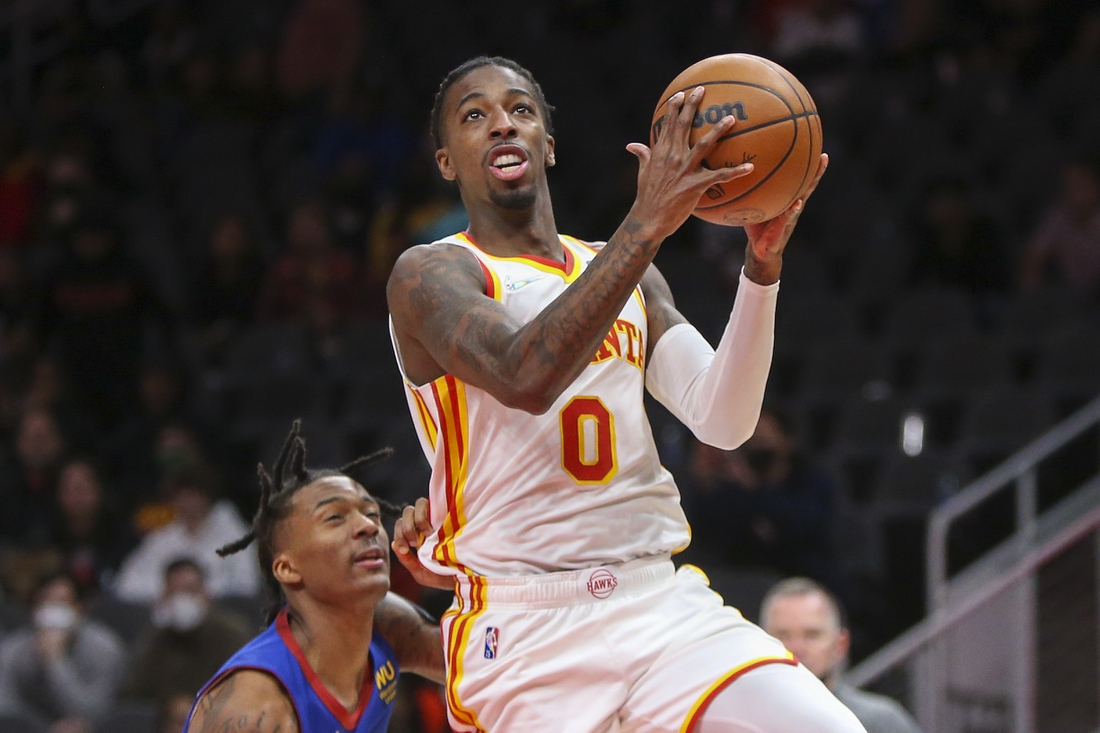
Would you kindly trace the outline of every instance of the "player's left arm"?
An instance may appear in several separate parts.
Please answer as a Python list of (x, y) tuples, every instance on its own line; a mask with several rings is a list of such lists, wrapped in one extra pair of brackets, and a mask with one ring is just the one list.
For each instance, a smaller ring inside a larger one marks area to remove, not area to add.
[(442, 684), (445, 680), (445, 663), (440, 627), (408, 601), (390, 591), (374, 610), (374, 625), (395, 651), (401, 671), (413, 673)]
[(745, 263), (731, 316), (716, 350), (703, 337), (676, 309), (670, 288), (655, 267), (651, 266), (641, 282), (648, 315), (648, 363), (645, 383), (651, 394), (685, 424), (700, 441), (721, 449), (734, 449), (753, 435), (759, 416), (772, 357), (775, 307), (783, 253), (807, 199), (816, 188), (828, 164), (828, 156), (822, 155), (819, 169), (808, 193), (775, 219), (745, 227), (748, 238)]

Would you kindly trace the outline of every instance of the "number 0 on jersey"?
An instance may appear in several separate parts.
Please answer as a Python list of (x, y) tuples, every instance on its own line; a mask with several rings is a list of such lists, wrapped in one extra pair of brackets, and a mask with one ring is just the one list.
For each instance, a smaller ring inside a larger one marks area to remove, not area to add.
[(604, 484), (614, 477), (618, 469), (615, 446), (614, 417), (598, 397), (591, 396), (577, 396), (570, 400), (560, 412), (560, 428), (562, 452), (562, 466), (577, 483), (584, 485)]

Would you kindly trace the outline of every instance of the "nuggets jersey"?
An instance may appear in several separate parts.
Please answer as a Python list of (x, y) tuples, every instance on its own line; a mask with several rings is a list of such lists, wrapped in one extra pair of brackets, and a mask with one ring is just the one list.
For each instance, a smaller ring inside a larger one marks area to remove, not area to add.
[[(543, 416), (504, 406), (491, 395), (448, 374), (422, 386), (406, 381), (407, 399), (424, 452), (432, 466), (429, 496), (433, 535), (426, 538), (418, 554), (425, 565), (439, 573), (512, 576), (580, 569), (675, 551), (689, 544), (689, 530), (671, 474), (661, 466), (643, 403), (647, 324), (645, 300), (638, 286), (588, 366)], [(467, 234), (458, 234), (439, 241), (469, 250), (483, 267), (488, 293), (524, 323), (529, 322), (576, 280), (596, 254), (596, 250), (573, 238), (561, 236), (565, 264), (534, 256), (496, 257), (483, 252)], [(395, 337), (398, 365), (405, 369)]]
[[(302, 733), (384, 733), (387, 729), (395, 700), (399, 669), (396, 655), (387, 642), (375, 630), (370, 647), (371, 667), (365, 676), (357, 710), (350, 713), (324, 686), (306, 658), (290, 629), (285, 608), (267, 629), (232, 656), (196, 696), (196, 704), (203, 694), (229, 673), (237, 669), (264, 670), (278, 680), (292, 701)], [(188, 731), (194, 711), (193, 707), (183, 731)]]

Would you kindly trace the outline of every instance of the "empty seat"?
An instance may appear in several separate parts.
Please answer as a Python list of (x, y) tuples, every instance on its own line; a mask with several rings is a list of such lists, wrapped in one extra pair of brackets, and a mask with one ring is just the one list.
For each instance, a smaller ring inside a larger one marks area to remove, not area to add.
[(1052, 411), (1046, 399), (1033, 392), (1004, 387), (984, 391), (970, 399), (963, 419), (957, 451), (960, 457), (966, 461), (972, 474), (977, 475), (991, 468), (1040, 435), (1052, 422)]
[(974, 331), (974, 315), (969, 296), (961, 289), (941, 288), (930, 288), (910, 291), (899, 298), (888, 316), (885, 326), (885, 336), (890, 342), (903, 347), (918, 347), (938, 339), (950, 336), (968, 335)]
[(94, 733), (155, 733), (158, 713), (155, 704), (130, 701), (117, 704), (105, 717), (98, 722), (94, 729)]
[(858, 397), (866, 388), (879, 389), (888, 388), (893, 377), (889, 355), (886, 350), (875, 344), (859, 341), (839, 341), (820, 345), (811, 351), (806, 360), (801, 381), (800, 400), (810, 403), (833, 403)]
[(305, 374), (309, 372), (310, 362), (310, 349), (304, 334), (299, 330), (288, 326), (269, 324), (253, 328), (241, 334), (227, 355), (227, 377), (231, 386), (250, 384), (269, 377), (291, 374)]
[(1066, 288), (1044, 288), (1030, 293), (1018, 294), (1008, 303), (1002, 320), (1001, 331), (1005, 339), (1014, 345), (1025, 347), (1036, 345), (1048, 339), (1054, 326), (1074, 319), (1083, 313), (1084, 308), (1079, 298)]
[(1044, 346), (1037, 369), (1039, 381), (1044, 389), (1059, 397), (1090, 397), (1100, 392), (1100, 335), (1095, 328), (1075, 327), (1061, 329), (1050, 337)]
[(851, 304), (841, 299), (822, 293), (816, 293), (778, 299), (776, 316), (776, 341), (788, 346), (797, 345), (806, 347), (838, 340), (853, 341), (859, 334), (857, 316)]
[(0, 730), (3, 733), (48, 733), (50, 729), (47, 725), (35, 718), (15, 713), (0, 713)]
[(899, 444), (903, 417), (909, 405), (897, 399), (873, 400), (859, 399), (846, 406), (839, 420), (837, 435), (837, 444), (844, 449), (870, 449), (891, 448)]
[(878, 515), (911, 514), (923, 515), (943, 499), (955, 493), (959, 488), (964, 474), (955, 460), (943, 454), (923, 450), (919, 455), (911, 456), (898, 452), (890, 456), (877, 480), (874, 502)]
[(999, 343), (986, 338), (970, 336), (956, 336), (936, 341), (923, 350), (917, 377), (917, 387), (924, 396), (934, 399), (957, 398), (1007, 381), (1011, 372), (1011, 365), (1008, 353)]
[(107, 626), (120, 636), (128, 645), (132, 644), (138, 636), (150, 623), (151, 611), (149, 605), (142, 603), (134, 603), (116, 599), (107, 593), (103, 593), (97, 597), (89, 612), (89, 617)]

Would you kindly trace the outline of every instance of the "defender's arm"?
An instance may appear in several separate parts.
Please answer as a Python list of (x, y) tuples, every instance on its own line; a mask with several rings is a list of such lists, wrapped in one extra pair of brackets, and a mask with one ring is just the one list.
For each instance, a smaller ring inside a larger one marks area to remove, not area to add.
[(410, 672), (442, 684), (446, 681), (445, 662), (440, 627), (424, 615), (411, 602), (391, 592), (376, 607), (374, 617), (375, 628), (379, 631), (394, 649), (402, 672)]
[(253, 670), (238, 670), (230, 674), (204, 694), (198, 702), (185, 733), (219, 733), (230, 730), (246, 733), (299, 733), (300, 729), (294, 706), (279, 683), (269, 674)]

